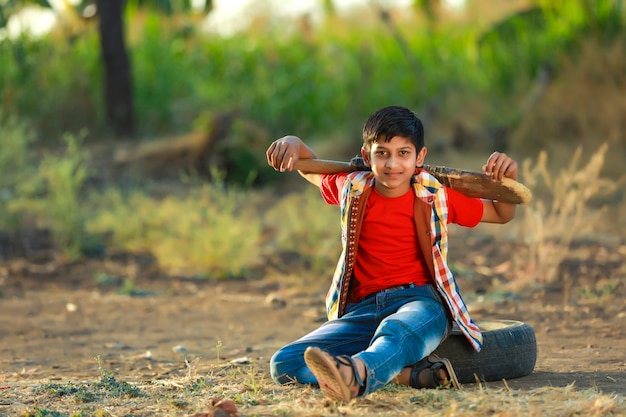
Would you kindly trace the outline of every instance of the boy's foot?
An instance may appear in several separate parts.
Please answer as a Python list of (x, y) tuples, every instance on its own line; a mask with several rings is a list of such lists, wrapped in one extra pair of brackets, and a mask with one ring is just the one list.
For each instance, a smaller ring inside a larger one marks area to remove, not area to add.
[[(359, 395), (360, 391), (364, 384), (359, 374), (358, 368), (355, 360), (348, 356), (339, 356), (335, 357), (317, 347), (308, 347), (304, 354), (304, 358), (307, 365), (315, 376), (322, 391), (327, 397), (333, 400), (338, 401), (348, 402)], [(341, 371), (343, 367), (349, 367), (351, 374), (350, 382), (346, 383)]]
[(452, 366), (449, 360), (445, 358), (441, 358), (434, 354), (431, 355), (415, 364), (411, 368), (409, 386), (416, 388), (448, 388), (453, 387), (457, 390), (461, 388)]

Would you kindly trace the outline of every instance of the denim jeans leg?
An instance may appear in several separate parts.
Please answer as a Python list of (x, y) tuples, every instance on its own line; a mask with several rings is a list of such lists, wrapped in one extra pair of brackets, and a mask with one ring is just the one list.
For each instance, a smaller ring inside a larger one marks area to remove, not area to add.
[(437, 292), (431, 285), (401, 290), (389, 293), (381, 292), (376, 297), (378, 307), (384, 318), (378, 327), (368, 349), (353, 356), (362, 360), (366, 364), (367, 374), (365, 394), (373, 392), (389, 382), (405, 367), (417, 362), (432, 353), (438, 346), (446, 335), (449, 325), (446, 311)]
[(304, 384), (317, 384), (317, 380), (307, 366), (304, 360), (304, 352), (308, 346), (316, 346), (334, 355), (353, 355), (366, 349), (369, 345), (379, 322), (377, 312), (376, 300), (372, 298), (350, 306), (345, 315), (338, 319), (329, 321), (300, 339), (285, 346), (276, 352), (270, 360), (270, 370), (273, 380), (281, 384), (296, 382)]

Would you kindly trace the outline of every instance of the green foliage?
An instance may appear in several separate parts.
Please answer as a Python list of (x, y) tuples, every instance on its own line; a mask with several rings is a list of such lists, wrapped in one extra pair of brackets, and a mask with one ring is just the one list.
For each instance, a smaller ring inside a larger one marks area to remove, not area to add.
[(602, 302), (606, 302), (608, 298), (609, 298), (615, 295), (620, 285), (624, 285), (617, 279), (603, 279), (592, 285), (586, 284), (581, 288), (578, 291), (582, 299), (587, 299), (596, 300)]
[(30, 177), (34, 171), (34, 165), (32, 155), (29, 148), (34, 139), (34, 133), (27, 127), (26, 123), (20, 120), (14, 115), (8, 115), (0, 112), (0, 138), (2, 138), (2, 152), (0, 152), (0, 230), (8, 229), (13, 230), (19, 225), (19, 217), (8, 209), (8, 205), (16, 196), (17, 191), (16, 186)]
[[(137, 44), (131, 46), (131, 52), (133, 59), (132, 71), (135, 82), (135, 105), (138, 129), (143, 133), (154, 135), (167, 130), (184, 128), (184, 124), (188, 124), (193, 121), (192, 117), (186, 115), (188, 106), (193, 110), (198, 110), (194, 96), (194, 83), (197, 71), (190, 67), (192, 58), (185, 55), (197, 53), (190, 49), (183, 38), (178, 37), (174, 30), (163, 25), (159, 15), (152, 13), (147, 13), (140, 38)], [(177, 112), (171, 111), (176, 108), (181, 109)]]
[[(306, 137), (318, 137), (338, 132), (357, 135), (365, 117), (377, 108), (392, 102), (420, 110), (451, 92), (500, 96), (523, 91), (542, 66), (555, 64), (561, 54), (575, 54), (581, 41), (592, 37), (609, 41), (624, 32), (624, 12), (622, 2), (613, 0), (577, 0), (573, 1), (539, 1), (537, 6), (502, 19), (487, 30), (469, 25), (451, 27), (442, 21), (436, 26), (419, 24), (417, 20), (395, 21), (396, 35), (381, 21), (371, 17), (363, 25), (331, 14), (312, 32), (285, 30), (285, 26), (263, 28), (263, 36), (252, 31), (227, 38), (203, 34), (187, 2), (156, 2), (174, 14), (170, 18), (140, 1), (129, 2), (126, 16), (137, 122), (140, 135), (159, 135), (171, 131), (188, 131), (194, 120), (206, 111), (239, 109), (243, 116), (266, 127), (271, 138), (294, 132)], [(39, 130), (60, 133), (88, 127), (93, 134), (106, 132), (103, 121), (102, 69), (95, 23), (87, 22), (78, 36), (68, 38), (51, 37), (34, 40), (28, 38), (0, 41), (0, 98), (5, 106), (15, 108), (19, 114), (33, 117)], [(40, 140), (48, 140), (49, 135), (42, 135)], [(500, 114), (500, 105), (492, 111)], [(432, 3), (421, 1), (422, 7)]]
[(315, 275), (332, 275), (332, 271), (340, 252), (340, 230), (339, 211), (336, 207), (325, 204), (316, 188), (311, 187), (304, 192), (300, 193), (292, 193), (274, 204), (267, 214), (264, 220), (265, 225), (271, 232), (273, 240), (267, 244), (278, 252), (296, 253), (303, 258), (306, 269)]
[(57, 397), (64, 396), (73, 396), (75, 403), (85, 403), (93, 401), (95, 399), (95, 395), (86, 388), (85, 386), (77, 385), (70, 381), (65, 384), (48, 383), (42, 385), (35, 390), (38, 392), (44, 392), (49, 395)]
[(532, 8), (517, 13), (499, 22), (479, 37), (478, 44), (478, 49), (481, 67), (487, 70), (495, 91), (509, 94), (520, 86), (519, 78), (527, 82), (530, 78), (534, 77), (537, 70), (541, 65), (546, 64), (552, 60), (555, 51), (550, 49), (550, 44), (552, 44), (546, 36), (536, 36), (535, 33), (544, 33), (549, 26), (543, 8)]
[[(96, 356), (96, 360), (100, 374), (100, 380), (92, 384), (76, 384), (70, 381), (65, 384), (48, 383), (40, 385), (33, 390), (38, 394), (45, 394), (51, 397), (72, 397), (73, 402), (79, 404), (89, 403), (98, 401), (104, 398), (134, 398), (145, 397), (144, 392), (136, 386), (124, 381), (119, 381), (114, 377), (110, 371), (104, 368), (100, 356)], [(36, 407), (31, 411), (22, 415), (25, 417), (64, 417), (68, 415), (56, 411), (52, 411), (45, 408)], [(71, 414), (72, 417), (93, 416), (111, 416), (108, 412), (100, 410), (93, 411), (88, 413), (83, 409)]]
[(144, 290), (138, 288), (134, 280), (128, 278), (124, 280), (124, 281), (119, 291), (120, 294), (127, 295), (133, 297), (142, 297), (152, 295), (152, 292)]
[(38, 142), (49, 143), (55, 141), (59, 134), (68, 131), (76, 132), (86, 127), (102, 131), (103, 114), (102, 73), (97, 34), (94, 26), (85, 30), (79, 37), (59, 40), (48, 38), (34, 40), (24, 36), (16, 40), (0, 40), (0, 107), (11, 108), (20, 116), (30, 118), (31, 127), (46, 134), (39, 135)]
[(540, 6), (519, 11), (498, 22), (480, 36), (478, 42), (481, 66), (493, 83), (492, 91), (499, 94), (510, 94), (517, 89), (523, 88), (528, 79), (534, 78), (542, 67), (555, 66), (562, 55), (572, 55), (577, 53), (583, 41), (590, 38), (600, 39), (610, 42), (623, 32), (624, 12), (621, 1), (607, 0), (578, 0), (576, 1), (540, 1)]
[(87, 153), (79, 147), (78, 138), (74, 136), (64, 136), (67, 144), (67, 156), (60, 157), (49, 155), (44, 158), (40, 166), (40, 174), (47, 184), (47, 198), (44, 199), (45, 207), (41, 207), (42, 211), (46, 210), (51, 214), (50, 226), (56, 239), (62, 247), (67, 247), (70, 257), (78, 256), (83, 245), (85, 216), (82, 209), (81, 194), (82, 188), (88, 177), (87, 160)]
[(88, 212), (83, 201), (83, 188), (89, 176), (88, 163), (88, 153), (80, 147), (80, 136), (65, 135), (64, 139), (67, 145), (67, 154), (59, 156), (50, 154), (45, 155), (36, 172), (32, 177), (18, 184), (18, 195), (8, 206), (12, 212), (29, 213), (35, 216), (38, 227), (50, 229), (57, 247), (67, 259), (75, 260), (98, 245), (96, 238), (86, 232), (85, 227), (86, 217)]
[(116, 397), (116, 398), (123, 397), (139, 397), (143, 395), (141, 389), (124, 381), (118, 381), (115, 377), (111, 376), (103, 376), (100, 381), (94, 384), (94, 388), (105, 390), (109, 396)]
[(117, 381), (110, 370), (106, 369), (103, 364), (100, 355), (95, 358), (98, 365), (98, 369), (101, 377), (99, 382), (94, 383), (94, 388), (105, 391), (107, 396), (108, 395), (115, 397), (127, 397), (134, 398), (143, 396), (141, 389), (124, 381)]
[[(211, 387), (211, 386), (210, 382), (206, 379), (201, 377), (198, 378), (197, 378), (187, 387), (185, 389), (190, 392), (201, 392)], [(218, 359), (218, 364), (219, 362), (219, 357)]]
[(215, 278), (226, 278), (234, 276), (245, 276), (250, 269), (257, 266), (261, 259), (260, 237), (261, 226), (252, 206), (255, 198), (253, 193), (226, 187), (218, 181), (201, 187), (182, 198), (170, 196), (158, 200), (139, 190), (127, 194), (112, 188), (97, 199), (99, 210), (90, 221), (89, 229), (94, 232), (111, 234), (111, 243), (114, 247), (138, 253), (151, 253), (164, 270), (174, 274), (193, 275)]
[(56, 411), (49, 410), (45, 408), (35, 407), (32, 412), (27, 412), (22, 416), (25, 417), (66, 417), (66, 414), (61, 413)]

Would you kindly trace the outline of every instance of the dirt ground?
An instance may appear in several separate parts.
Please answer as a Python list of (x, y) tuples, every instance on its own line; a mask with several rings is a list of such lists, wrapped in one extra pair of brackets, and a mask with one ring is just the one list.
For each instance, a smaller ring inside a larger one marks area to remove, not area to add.
[[(295, 272), (269, 271), (259, 279), (232, 281), (191, 280), (163, 276), (149, 258), (111, 255), (105, 258), (67, 265), (5, 257), (0, 267), (0, 388), (32, 383), (93, 381), (99, 378), (97, 358), (120, 379), (131, 381), (159, 380), (188, 372), (184, 359), (194, 360), (199, 373), (216, 362), (246, 357), (267, 369), (270, 356), (279, 347), (313, 329), (324, 319), (323, 299), (330, 277), (293, 284)], [(545, 386), (577, 386), (626, 395), (626, 242), (600, 244), (592, 242), (576, 244), (560, 275), (572, 277), (568, 281), (535, 288), (526, 288), (515, 294), (499, 291), (496, 286), (497, 267), (481, 276), (481, 267), (475, 267), (477, 257), (488, 257), (486, 265), (502, 265), (516, 248), (486, 235), (484, 238), (460, 239), (451, 256), (469, 272), (460, 273), (459, 281), (475, 319), (512, 319), (529, 323), (537, 334), (538, 358), (534, 374), (506, 382), (512, 388), (528, 389)], [(125, 285), (115, 277), (134, 276), (134, 285)], [(10, 403), (0, 401), (0, 416), (12, 409)], [(502, 280), (508, 273), (500, 271)]]

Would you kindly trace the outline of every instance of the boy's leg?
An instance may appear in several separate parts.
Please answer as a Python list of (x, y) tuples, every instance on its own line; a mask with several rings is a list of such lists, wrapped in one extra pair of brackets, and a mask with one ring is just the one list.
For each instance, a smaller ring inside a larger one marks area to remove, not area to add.
[(384, 318), (376, 330), (369, 347), (364, 351), (353, 356), (363, 361), (367, 369), (366, 388), (364, 394), (371, 393), (392, 380), (404, 367), (417, 362), (432, 353), (439, 345), (447, 333), (449, 324), (446, 311), (436, 290), (431, 285), (407, 289), (387, 293), (383, 292), (378, 294), (376, 298), (381, 314)]
[(317, 380), (307, 366), (304, 360), (304, 351), (311, 346), (319, 347), (335, 356), (342, 355), (350, 356), (366, 349), (369, 345), (378, 324), (376, 310), (377, 312), (376, 299), (372, 298), (363, 301), (349, 309), (347, 314), (338, 319), (326, 322), (317, 329), (296, 341), (282, 348), (273, 355), (270, 361), (270, 369), (272, 378), (278, 383), (283, 384), (294, 382), (305, 384), (317, 384)]

